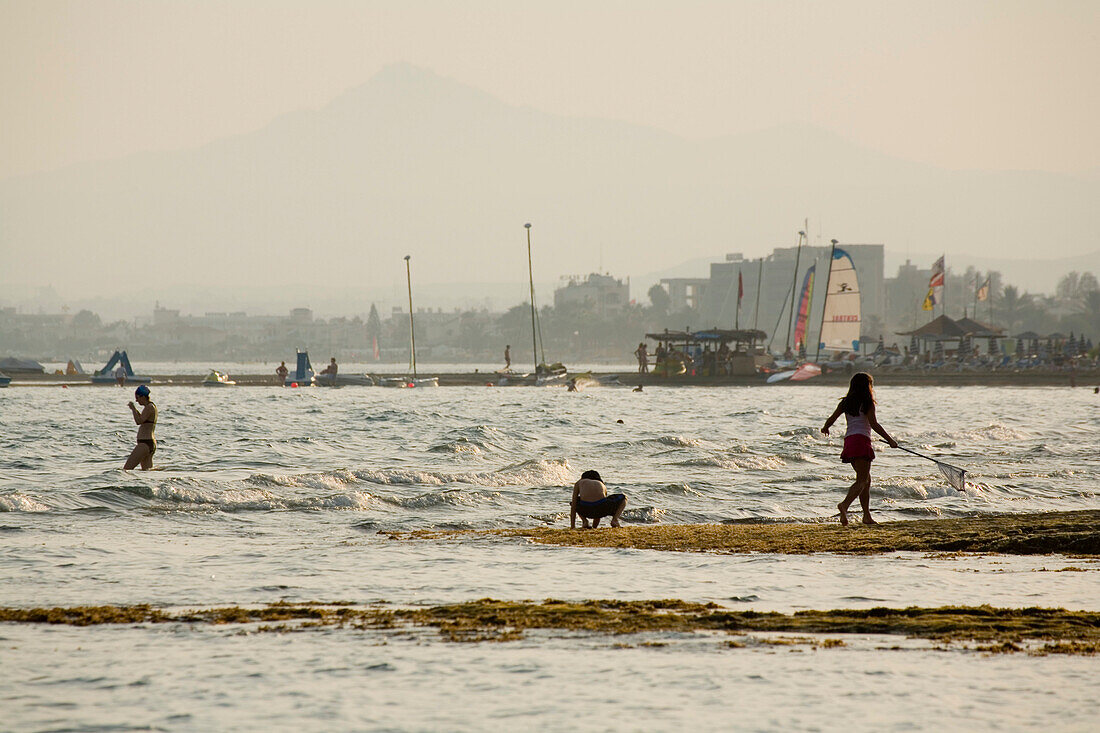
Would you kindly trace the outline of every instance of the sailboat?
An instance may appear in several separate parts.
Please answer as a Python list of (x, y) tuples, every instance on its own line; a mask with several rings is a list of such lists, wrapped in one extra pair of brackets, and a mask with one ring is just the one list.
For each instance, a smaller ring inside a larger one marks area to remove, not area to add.
[(846, 250), (837, 247), (837, 240), (833, 239), (828, 277), (817, 354), (819, 358), (822, 350), (840, 352), (858, 352), (861, 335), (861, 298), (857, 276), (852, 259)]
[(412, 302), (410, 255), (406, 255), (404, 259), (406, 264), (409, 304), (410, 340), (412, 377), (397, 377), (385, 378), (380, 381), (381, 386), (412, 388), (438, 387), (438, 377), (419, 377), (417, 372), (415, 338), (413, 300)]
[(541, 341), (541, 328), (537, 321), (537, 314), (533, 281), (533, 272), (531, 250), (531, 224), (526, 222), (528, 256), (529, 266), (530, 301), (531, 313), (533, 358), (535, 362), (535, 386), (548, 386), (565, 384), (568, 378), (566, 367), (559, 362), (551, 365), (546, 365), (544, 352), (538, 348)]

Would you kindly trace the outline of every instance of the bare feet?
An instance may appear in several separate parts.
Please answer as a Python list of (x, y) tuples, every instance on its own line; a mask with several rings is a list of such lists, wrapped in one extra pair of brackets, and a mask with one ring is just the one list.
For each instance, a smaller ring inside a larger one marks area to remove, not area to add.
[(874, 520), (873, 520), (869, 514), (865, 514), (862, 519), (862, 523), (868, 525), (872, 525), (879, 524)]
[(846, 508), (842, 504), (838, 504), (837, 507), (839, 511), (840, 524), (843, 526), (847, 526), (849, 523), (846, 512)]

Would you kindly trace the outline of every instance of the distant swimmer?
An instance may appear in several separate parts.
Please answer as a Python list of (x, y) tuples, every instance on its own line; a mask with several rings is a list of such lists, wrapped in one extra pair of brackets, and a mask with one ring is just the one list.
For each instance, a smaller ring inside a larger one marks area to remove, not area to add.
[(118, 367), (114, 370), (113, 375), (115, 377), (117, 384), (121, 387), (125, 385), (127, 374), (125, 367), (120, 363)]
[(511, 363), (510, 349), (510, 345), (506, 345), (504, 353), (505, 367), (506, 370), (510, 369)]
[(137, 444), (125, 464), (124, 469), (130, 470), (140, 465), (143, 470), (150, 470), (154, 464), (152, 459), (157, 447), (154, 433), (158, 415), (157, 406), (150, 400), (150, 388), (145, 385), (140, 385), (135, 392), (135, 398), (142, 409), (139, 411), (132, 401), (127, 404), (131, 410), (134, 421), (138, 425), (137, 436)]
[(856, 474), (856, 478), (843, 501), (837, 505), (841, 524), (848, 525), (847, 510), (857, 496), (863, 509), (863, 524), (876, 524), (869, 511), (870, 467), (875, 455), (871, 440), (872, 429), (882, 436), (891, 447), (896, 448), (897, 443), (876, 420), (875, 401), (872, 375), (860, 371), (852, 377), (847, 395), (841, 399), (836, 409), (823, 425), (821, 432), (828, 436), (831, 426), (841, 414), (845, 415), (847, 426), (841, 458), (842, 462), (851, 464)]
[(279, 367), (276, 368), (275, 372), (277, 376), (279, 385), (284, 385), (289, 371), (284, 361), (282, 361)]
[(631, 391), (634, 392), (639, 392), (639, 393), (644, 391), (642, 385), (638, 385)]
[[(609, 495), (600, 475), (596, 470), (589, 470), (584, 472), (573, 488), (571, 503), (571, 528), (576, 528), (576, 516), (581, 515), (583, 529), (598, 527), (601, 518), (611, 516), (611, 527), (621, 527), (619, 519), (627, 503), (627, 495), (620, 493)], [(590, 528), (589, 519), (593, 522)]]

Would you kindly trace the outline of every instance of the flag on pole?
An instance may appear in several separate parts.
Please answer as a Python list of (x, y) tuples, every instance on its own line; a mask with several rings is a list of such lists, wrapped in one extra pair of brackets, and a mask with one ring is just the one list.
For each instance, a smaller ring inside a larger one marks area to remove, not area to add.
[(740, 306), (744, 293), (742, 274), (739, 269), (738, 278), (738, 306)]
[(930, 286), (930, 287), (922, 305), (922, 310), (927, 311), (932, 311), (936, 303), (935, 290), (935, 286)]
[(986, 280), (980, 287), (977, 292), (977, 301), (986, 301), (989, 296), (989, 291), (991, 284), (991, 280), (988, 276)]
[(378, 361), (380, 357), (380, 354), (378, 345), (377, 336), (372, 337), (373, 360)]
[(933, 263), (929, 285), (930, 288), (941, 287), (944, 285), (945, 269), (944, 256), (942, 256)]

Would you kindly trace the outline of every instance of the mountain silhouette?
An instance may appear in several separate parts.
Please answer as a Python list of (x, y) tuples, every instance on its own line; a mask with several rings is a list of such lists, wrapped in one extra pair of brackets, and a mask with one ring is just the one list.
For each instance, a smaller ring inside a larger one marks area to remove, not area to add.
[[(732, 250), (755, 256), (793, 243), (804, 216), (828, 239), (912, 246), (914, 250), (1023, 258), (1083, 254), (1100, 248), (1090, 217), (1100, 192), (1097, 178), (1032, 172), (952, 171), (906, 161), (868, 150), (820, 129), (792, 126), (698, 142), (653, 129), (614, 121), (559, 116), (504, 103), (482, 91), (411, 65), (398, 63), (318, 109), (289, 112), (256, 132), (229, 137), (194, 149), (135, 155), (0, 181), (0, 243), (9, 277), (88, 292), (128, 287), (132, 282), (195, 283), (218, 287), (302, 284), (389, 290), (404, 279), (404, 254), (411, 254), (414, 283), (525, 281), (527, 273), (524, 223), (531, 220), (536, 275), (541, 281), (602, 268), (622, 277), (669, 268), (688, 259)], [(417, 297), (430, 305), (430, 292)]]

